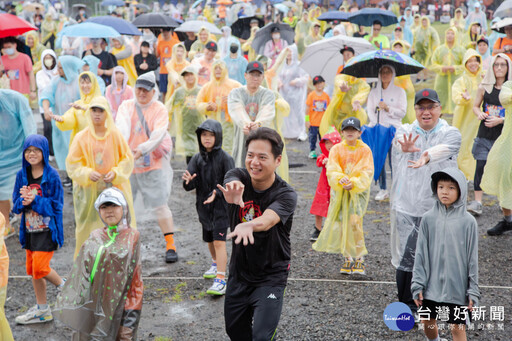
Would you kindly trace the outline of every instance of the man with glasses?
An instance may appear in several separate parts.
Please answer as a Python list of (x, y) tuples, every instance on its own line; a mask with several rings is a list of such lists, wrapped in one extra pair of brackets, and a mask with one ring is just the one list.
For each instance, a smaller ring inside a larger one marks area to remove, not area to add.
[(415, 106), (416, 120), (411, 124), (404, 124), (397, 129), (392, 148), (392, 154), (393, 182), (391, 192), (391, 245), (392, 263), (395, 267), (399, 301), (408, 305), (414, 313), (418, 311), (410, 291), (417, 236), (422, 216), (434, 206), (434, 200), (430, 183), (432, 174), (448, 167), (457, 167), (457, 157), (461, 143), (461, 135), (457, 128), (450, 126), (441, 116), (441, 107), (438, 95), (433, 89), (424, 89), (417, 92), (415, 96)]
[(372, 33), (363, 37), (376, 47), (376, 49), (380, 49), (382, 45), (382, 49), (389, 49), (390, 47), (390, 43), (388, 37), (384, 35), (380, 34), (382, 28), (382, 24), (380, 21), (376, 20), (373, 22), (372, 29)]

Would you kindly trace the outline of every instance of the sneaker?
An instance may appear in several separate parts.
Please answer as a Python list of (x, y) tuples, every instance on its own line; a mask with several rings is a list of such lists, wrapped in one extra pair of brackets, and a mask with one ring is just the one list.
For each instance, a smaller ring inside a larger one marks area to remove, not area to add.
[(226, 284), (225, 280), (218, 278), (217, 277), (214, 281), (213, 285), (207, 290), (207, 294), (214, 295), (224, 295), (226, 292)]
[(364, 262), (360, 260), (359, 260), (355, 262), (352, 268), (352, 273), (355, 274), (365, 275), (366, 274), (365, 269)]
[(310, 239), (310, 241), (316, 241), (318, 238), (321, 231), (319, 230), (315, 227), (314, 226), (314, 231), (311, 236)]
[(467, 211), (472, 214), (472, 215), (477, 216), (481, 215), (483, 211), (482, 209), (482, 205), (480, 202), (476, 201), (472, 201), (467, 207)]
[(66, 177), (62, 182), (63, 187), (72, 187), (72, 180), (68, 177)]
[(215, 278), (217, 274), (217, 266), (212, 264), (209, 270), (206, 271), (203, 275), (204, 278), (209, 279)]
[(58, 292), (60, 293), (62, 290), (67, 280), (66, 278), (62, 278), (62, 280), (63, 282), (59, 285), (56, 286)]
[(44, 310), (39, 309), (37, 305), (36, 305), (31, 308), (24, 314), (16, 317), (15, 320), (16, 323), (24, 325), (30, 324), (43, 323), (48, 322), (53, 320), (53, 316), (52, 316), (50, 307)]
[(171, 249), (170, 249), (166, 251), (165, 258), (165, 262), (168, 263), (174, 263), (178, 261), (178, 256), (175, 250)]
[(341, 274), (346, 274), (350, 275), (352, 272), (352, 262), (350, 260), (346, 259), (341, 268), (340, 271)]
[(498, 224), (491, 228), (487, 230), (487, 234), (491, 236), (493, 236), (502, 235), (504, 232), (512, 230), (512, 223), (507, 222), (505, 219), (502, 219)]
[(382, 201), (388, 198), (389, 198), (389, 191), (387, 190), (380, 190), (376, 196), (375, 195), (375, 200), (378, 201)]
[(309, 156), (310, 159), (316, 159), (317, 157), (316, 151), (310, 151)]
[(303, 142), (307, 140), (308, 139), (308, 135), (304, 132), (302, 132), (297, 139), (298, 141)]

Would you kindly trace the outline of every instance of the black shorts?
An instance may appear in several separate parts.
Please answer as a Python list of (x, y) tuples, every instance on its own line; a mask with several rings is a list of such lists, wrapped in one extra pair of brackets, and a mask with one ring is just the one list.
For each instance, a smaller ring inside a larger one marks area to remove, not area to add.
[(418, 308), (417, 312), (419, 316), (420, 320), (434, 319), (442, 323), (442, 322), (450, 324), (469, 324), (471, 315), (471, 313), (466, 306), (449, 303), (442, 303), (424, 299), (422, 305)]
[(204, 228), (202, 229), (203, 231), (203, 241), (209, 243), (215, 241), (226, 241), (226, 238), (228, 227), (224, 227), (226, 228), (214, 228), (213, 230), (209, 231)]

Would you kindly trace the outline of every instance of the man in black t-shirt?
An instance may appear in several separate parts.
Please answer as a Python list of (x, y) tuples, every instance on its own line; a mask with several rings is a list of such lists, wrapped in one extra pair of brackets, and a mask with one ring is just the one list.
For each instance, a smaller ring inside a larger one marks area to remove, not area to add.
[(234, 239), (228, 279), (224, 311), (226, 331), (231, 340), (271, 340), (274, 334), (280, 318), (291, 258), (290, 234), (293, 216), (297, 201), (297, 193), (274, 172), (281, 163), (281, 155), (284, 145), (278, 133), (270, 128), (263, 127), (251, 132), (246, 141), (247, 154), (245, 161), (246, 169), (236, 168), (228, 172), (224, 179), (225, 188), (218, 185), (229, 205), (229, 213), (232, 231), (227, 237)]
[(111, 77), (113, 72), (113, 68), (117, 65), (117, 60), (115, 56), (109, 52), (105, 51), (106, 41), (101, 38), (95, 38), (91, 40), (93, 48), (82, 53), (82, 58), (88, 55), (92, 55), (96, 57), (100, 60), (100, 64), (98, 70), (98, 76), (101, 76), (105, 82), (106, 86), (110, 85), (111, 81)]

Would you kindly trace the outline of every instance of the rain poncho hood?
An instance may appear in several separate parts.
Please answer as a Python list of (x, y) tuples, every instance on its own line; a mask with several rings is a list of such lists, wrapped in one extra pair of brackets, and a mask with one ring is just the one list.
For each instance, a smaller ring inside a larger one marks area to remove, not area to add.
[(131, 47), (125, 43), (124, 37), (119, 36), (112, 39), (117, 40), (121, 44), (121, 48), (117, 48), (113, 47), (110, 52), (116, 57), (117, 61), (117, 65), (122, 66), (125, 70), (128, 75), (128, 84), (133, 87), (137, 78), (137, 73), (135, 67), (133, 55)]
[(30, 48), (33, 64), (34, 62), (34, 72), (36, 72), (41, 68), (42, 60), (42, 53), (46, 48), (45, 46), (41, 44), (39, 38), (39, 34), (35, 31), (30, 31), (25, 34), (28, 39), (29, 35), (33, 40), (34, 43), (32, 48)]
[[(130, 99), (134, 97), (133, 89), (127, 85), (128, 81), (128, 75), (125, 70), (122, 66), (116, 66), (113, 70), (112, 80), (112, 84), (108, 87), (106, 92), (106, 96), (111, 106), (112, 111), (116, 114), (118, 108), (123, 100)], [(118, 86), (116, 78), (116, 72), (120, 72), (123, 73), (123, 82), (119, 91)]]
[[(423, 292), (423, 298), (440, 302), (462, 305), (467, 305), (470, 298), (477, 307), (480, 296), (478, 284), (478, 226), (474, 217), (466, 211), (467, 191), (467, 184), (464, 174), (456, 168), (447, 168), (432, 174), (431, 188), (435, 199), (434, 207), (423, 216), (419, 230), (411, 288), (411, 292), (414, 299), (418, 298), (419, 292)], [(437, 196), (437, 186), (439, 177), (447, 175), (458, 184), (460, 195), (456, 202), (448, 208), (440, 202)]]
[[(54, 51), (50, 49), (47, 49), (42, 52), (41, 57), (42, 64), (42, 68), (41, 70), (45, 73), (51, 78), (55, 77), (56, 73), (57, 61), (57, 57)], [(47, 68), (47, 67), (44, 63), (44, 59), (47, 55), (51, 55), (55, 60), (55, 67), (52, 69), (51, 70)]]
[(481, 85), (487, 93), (491, 93), (496, 83), (496, 79), (493, 67), (495, 62), (498, 57), (500, 57), (506, 61), (508, 65), (508, 72), (505, 81), (512, 80), (512, 62), (506, 54), (502, 53), (498, 53), (492, 57), (491, 64), (490, 62), (489, 68), (485, 74), (483, 81), (482, 79)]
[[(43, 155), (44, 169), (40, 185), (43, 196), (36, 195), (34, 200), (30, 206), (33, 211), (42, 216), (45, 221), (49, 221), (48, 226), (51, 232), (53, 242), (62, 248), (64, 240), (62, 208), (63, 208), (63, 189), (58, 172), (49, 164), (49, 147), (48, 140), (43, 136), (34, 134), (27, 137), (23, 145), (23, 151), (22, 155), (25, 155), (25, 150), (30, 147), (35, 147), (41, 150)], [(20, 226), (25, 227), (25, 206), (19, 192), (22, 187), (29, 185), (27, 174), (31, 168), (28, 162), (23, 156), (22, 169), (17, 173), (13, 194), (13, 212), (16, 214), (22, 214)], [(27, 233), (25, 228), (20, 228), (19, 239), (21, 246), (25, 247)]]
[(219, 40), (218, 43), (218, 49), (220, 53), (220, 58), (223, 58), (230, 55), (230, 47), (233, 43), (234, 44), (238, 46), (238, 53), (240, 54), (241, 50), (241, 46), (240, 42), (236, 37), (232, 36), (232, 31), (230, 27), (229, 26), (225, 26), (221, 28), (223, 35)]
[[(185, 67), (189, 66), (190, 62), (186, 60), (186, 49), (184, 43), (178, 43), (173, 46), (171, 59), (166, 63), (166, 68), (168, 72), (168, 84), (165, 102), (167, 102), (178, 87), (181, 82), (181, 74)], [(184, 52), (183, 55), (182, 60), (179, 61), (177, 57), (177, 48), (182, 48)], [(176, 82), (178, 84), (176, 87)]]
[(79, 87), (80, 91), (80, 100), (83, 104), (88, 105), (89, 105), (94, 98), (98, 96), (101, 96), (101, 93), (97, 79), (93, 73), (89, 71), (87, 71), (80, 74), (79, 79), (84, 75), (87, 75), (91, 81), (92, 86), (91, 87), (91, 91), (87, 94), (84, 93), (81, 87)]
[(196, 130), (197, 139), (200, 151), (201, 156), (206, 159), (206, 152), (207, 154), (206, 148), (202, 145), (201, 140), (201, 134), (203, 131), (207, 131), (211, 132), (215, 134), (215, 141), (214, 145), (213, 150), (220, 150), (222, 147), (222, 142), (223, 136), (222, 131), (222, 127), (218, 121), (210, 119), (205, 120)]
[(72, 56), (59, 56), (58, 61), (62, 67), (64, 72), (65, 78), (60, 77), (62, 82), (69, 84), (75, 81), (79, 75), (81, 71), (81, 69), (84, 64), (84, 62), (76, 57)]
[(104, 79), (100, 76), (98, 76), (98, 71), (100, 63), (100, 59), (92, 55), (88, 55), (81, 59), (89, 66), (89, 71), (93, 73), (95, 76), (99, 85), (101, 94), (105, 94), (106, 86)]

